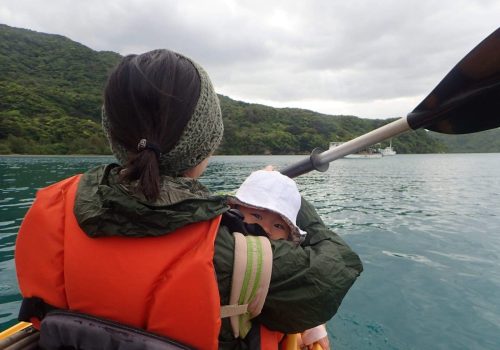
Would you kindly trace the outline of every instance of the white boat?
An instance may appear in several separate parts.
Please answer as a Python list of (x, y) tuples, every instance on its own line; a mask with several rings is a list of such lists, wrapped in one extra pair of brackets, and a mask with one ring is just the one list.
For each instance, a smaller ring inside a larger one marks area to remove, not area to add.
[(390, 144), (389, 146), (382, 149), (378, 149), (379, 152), (384, 156), (391, 156), (396, 155), (396, 151), (392, 148), (392, 140), (390, 140)]
[(343, 158), (352, 159), (378, 159), (383, 157), (382, 153), (379, 152), (371, 148), (366, 149), (359, 152), (347, 155)]
[[(344, 158), (351, 159), (375, 159), (382, 158), (382, 153), (371, 147), (368, 147), (356, 153), (351, 154), (344, 156)], [(345, 142), (331, 142), (329, 148), (331, 149), (336, 147), (339, 146)]]

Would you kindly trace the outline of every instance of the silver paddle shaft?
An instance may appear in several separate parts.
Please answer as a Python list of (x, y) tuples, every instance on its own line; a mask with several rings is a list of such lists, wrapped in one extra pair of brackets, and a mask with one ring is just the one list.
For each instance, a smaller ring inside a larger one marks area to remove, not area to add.
[(398, 135), (411, 129), (405, 117), (399, 119), (358, 137), (333, 148), (323, 152), (317, 155), (318, 163), (325, 164), (350, 154), (354, 153), (387, 139)]

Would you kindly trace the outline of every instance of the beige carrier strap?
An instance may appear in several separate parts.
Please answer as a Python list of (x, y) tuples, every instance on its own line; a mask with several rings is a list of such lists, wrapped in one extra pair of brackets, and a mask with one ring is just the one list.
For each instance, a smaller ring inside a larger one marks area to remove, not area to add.
[(244, 236), (242, 233), (234, 232), (235, 246), (232, 285), (230, 297), (230, 304), (221, 307), (221, 317), (231, 317), (230, 321), (233, 330), (234, 336), (244, 338), (250, 330), (251, 326), (250, 320), (260, 314), (268, 292), (272, 269), (272, 251), (269, 238), (260, 236)]

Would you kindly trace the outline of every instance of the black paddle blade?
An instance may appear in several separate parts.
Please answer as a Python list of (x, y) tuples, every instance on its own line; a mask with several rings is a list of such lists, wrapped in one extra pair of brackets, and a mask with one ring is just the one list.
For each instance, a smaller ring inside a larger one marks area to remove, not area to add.
[(465, 134), (500, 127), (500, 27), (479, 44), (456, 65), (424, 100), (407, 116), (408, 123), (412, 129), (424, 128), (441, 133), (452, 134)]

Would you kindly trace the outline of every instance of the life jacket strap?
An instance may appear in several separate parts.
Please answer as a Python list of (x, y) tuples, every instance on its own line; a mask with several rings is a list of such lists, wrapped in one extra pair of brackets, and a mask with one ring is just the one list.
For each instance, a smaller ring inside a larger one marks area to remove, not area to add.
[(251, 327), (251, 319), (255, 317), (261, 313), (269, 288), (272, 270), (272, 251), (270, 242), (267, 237), (257, 236), (245, 236), (238, 232), (234, 232), (235, 244), (232, 284), (229, 305), (221, 306), (221, 317), (229, 317), (235, 338), (239, 337), (245, 338)]
[(47, 303), (42, 299), (38, 297), (30, 297), (26, 298), (23, 298), (18, 316), (18, 320), (26, 322), (33, 322), (32, 318), (37, 318), (35, 319), (41, 320), (51, 311), (56, 310), (57, 308)]
[(224, 318), (243, 314), (248, 311), (248, 304), (243, 304), (245, 305), (226, 305), (221, 307), (221, 318)]

